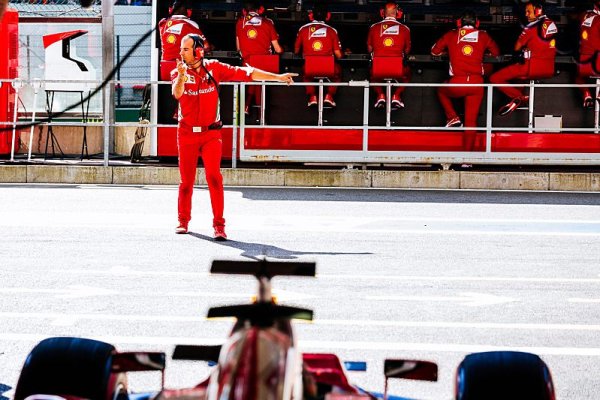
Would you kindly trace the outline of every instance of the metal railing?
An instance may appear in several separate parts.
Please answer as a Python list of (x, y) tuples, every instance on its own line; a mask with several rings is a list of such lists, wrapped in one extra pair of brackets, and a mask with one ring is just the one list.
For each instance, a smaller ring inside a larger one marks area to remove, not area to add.
[[(366, 81), (341, 83), (294, 83), (299, 86), (314, 85), (325, 87), (331, 85), (362, 88), (363, 102), (362, 125), (327, 126), (321, 123), (323, 110), (319, 107), (317, 120), (314, 125), (267, 125), (265, 115), (265, 92), (267, 86), (286, 86), (280, 83), (259, 82), (245, 83), (222, 83), (233, 86), (233, 124), (224, 126), (233, 130), (232, 164), (236, 167), (239, 141), (239, 161), (325, 162), (351, 164), (382, 163), (458, 164), (462, 163), (499, 164), (551, 164), (574, 165), (600, 165), (600, 146), (591, 143), (589, 152), (568, 153), (550, 152), (496, 152), (492, 146), (492, 136), (494, 132), (547, 132), (548, 128), (537, 128), (533, 126), (534, 104), (534, 93), (536, 88), (562, 88), (593, 87), (598, 94), (600, 83), (585, 85), (563, 84), (538, 84), (532, 83), (504, 85), (478, 84), (486, 89), (487, 99), (485, 104), (486, 116), (486, 126), (471, 128), (485, 133), (485, 151), (376, 151), (369, 149), (369, 134), (370, 130), (411, 131), (464, 131), (469, 128), (447, 128), (443, 126), (390, 126), (390, 108), (386, 108), (386, 126), (369, 126), (369, 90), (371, 86), (387, 86), (388, 96), (391, 88), (401, 85), (392, 83), (372, 84)], [(267, 128), (274, 130), (296, 130), (301, 134), (301, 129), (312, 129), (333, 130), (338, 129), (362, 131), (362, 146), (360, 150), (291, 150), (277, 149), (259, 150), (246, 148), (245, 134), (248, 128), (256, 129)], [(492, 124), (494, 90), (501, 86), (527, 86), (531, 89), (528, 113), (528, 125), (523, 127), (499, 127)], [(30, 128), (28, 160), (31, 160), (31, 143), (34, 127), (40, 124), (52, 126), (102, 126), (104, 138), (103, 158), (105, 167), (109, 165), (109, 131), (111, 126), (151, 127), (153, 132), (151, 140), (156, 141), (156, 127), (172, 127), (172, 125), (157, 124), (155, 113), (151, 120), (151, 124), (129, 123), (119, 123), (111, 124), (105, 118), (103, 123), (77, 122), (50, 122), (37, 118), (34, 110), (29, 121), (18, 121), (18, 100), (14, 105), (14, 117), (12, 121), (0, 121), (0, 129), (12, 131), (12, 151), (14, 148), (16, 130), (25, 127)], [(262, 98), (261, 113), (258, 125), (247, 125), (243, 111), (245, 104), (245, 91), (249, 85), (262, 85)], [(11, 84), (17, 96), (24, 86), (29, 85), (35, 89), (34, 103), (38, 93), (48, 81), (36, 80), (29, 81), (0, 79), (1, 84)], [(599, 105), (596, 101), (595, 111), (595, 123), (593, 127), (579, 127), (555, 128), (552, 132), (599, 133)], [(170, 84), (170, 82), (158, 82), (109, 81), (105, 86), (117, 84), (151, 84), (155, 93), (159, 84)], [(414, 87), (465, 86), (458, 84), (426, 83), (427, 84), (409, 83), (401, 86)], [(114, 105), (104, 93), (104, 111), (107, 116), (109, 108)], [(81, 81), (100, 85), (99, 81)], [(323, 90), (319, 90), (322, 105)], [(14, 150), (11, 154), (11, 160), (14, 160)]]

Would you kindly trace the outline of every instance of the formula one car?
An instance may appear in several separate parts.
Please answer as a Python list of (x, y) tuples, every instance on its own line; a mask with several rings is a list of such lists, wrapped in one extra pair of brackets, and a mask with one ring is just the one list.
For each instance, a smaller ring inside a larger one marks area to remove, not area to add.
[[(164, 388), (165, 354), (160, 352), (118, 352), (112, 345), (91, 339), (59, 337), (43, 340), (29, 353), (16, 386), (14, 400), (90, 399), (95, 400), (292, 400), (343, 400), (404, 399), (387, 394), (388, 378), (397, 378), (431, 381), (437, 381), (438, 368), (435, 363), (421, 360), (387, 359), (384, 364), (385, 387), (382, 393), (367, 391), (350, 383), (346, 371), (366, 368), (363, 363), (342, 363), (335, 354), (299, 353), (291, 319), (312, 319), (312, 310), (276, 304), (271, 293), (271, 278), (278, 275), (315, 276), (315, 263), (213, 261), (211, 273), (252, 274), (258, 279), (258, 293), (255, 303), (211, 308), (207, 317), (235, 317), (236, 321), (229, 336), (222, 346), (176, 346), (172, 359), (206, 361), (215, 363), (210, 376), (194, 387), (174, 390)], [(555, 400), (552, 382), (548, 368), (539, 357), (527, 353), (496, 352), (469, 355), (460, 365), (457, 373), (456, 400), (503, 399)], [(157, 393), (129, 393), (125, 373), (135, 371), (160, 371), (162, 375), (162, 389)]]

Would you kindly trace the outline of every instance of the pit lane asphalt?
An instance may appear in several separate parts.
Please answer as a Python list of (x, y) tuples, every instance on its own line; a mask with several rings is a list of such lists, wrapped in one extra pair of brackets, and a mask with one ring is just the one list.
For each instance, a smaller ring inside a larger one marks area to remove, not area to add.
[[(317, 261), (318, 278), (274, 278), (274, 288), (283, 303), (315, 309), (315, 322), (297, 324), (298, 339), (305, 350), (336, 352), (345, 360), (366, 360), (369, 364), (367, 373), (352, 373), (353, 380), (370, 389), (381, 390), (383, 358), (413, 357), (437, 361), (441, 367), (439, 384), (395, 383), (394, 392), (415, 398), (451, 399), (454, 369), (466, 353), (485, 350), (514, 349), (539, 353), (552, 369), (559, 399), (597, 399), (600, 386), (600, 268), (600, 193), (587, 193), (254, 188), (226, 188), (226, 215), (230, 242), (216, 243), (211, 240), (208, 191), (196, 188), (190, 236), (174, 235), (177, 191), (174, 186), (0, 185), (0, 389), (9, 397), (27, 353), (41, 338), (57, 335), (84, 336), (109, 341), (122, 350), (145, 349), (171, 351), (175, 343), (220, 343), (232, 325), (230, 321), (205, 321), (204, 316), (209, 306), (246, 302), (257, 287), (252, 277), (207, 275), (211, 259), (256, 259), (265, 255), (273, 259)], [(170, 361), (167, 374), (169, 388), (195, 384), (208, 369), (201, 363)], [(144, 374), (130, 376), (133, 389), (157, 388), (159, 376)]]

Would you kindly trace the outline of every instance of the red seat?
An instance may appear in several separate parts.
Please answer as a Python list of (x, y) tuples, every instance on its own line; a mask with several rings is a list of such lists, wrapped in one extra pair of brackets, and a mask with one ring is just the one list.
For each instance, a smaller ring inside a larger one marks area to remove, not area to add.
[(331, 78), (334, 76), (335, 72), (334, 56), (305, 56), (304, 73), (305, 77), (318, 78)]
[(172, 70), (173, 71), (177, 66), (177, 65), (176, 61), (170, 61), (164, 60), (160, 61), (160, 80), (164, 81), (168, 81), (172, 80), (170, 75)]
[(403, 76), (403, 57), (373, 57), (372, 62), (372, 79), (383, 80), (400, 80)]
[(274, 73), (279, 73), (279, 55), (251, 55), (248, 60), (248, 64), (253, 67), (269, 72)]

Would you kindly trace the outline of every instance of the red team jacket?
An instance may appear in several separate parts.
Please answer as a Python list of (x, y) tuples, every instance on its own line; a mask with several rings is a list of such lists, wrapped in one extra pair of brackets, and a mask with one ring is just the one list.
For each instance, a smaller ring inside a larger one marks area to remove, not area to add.
[[(193, 69), (188, 69), (185, 77), (184, 92), (179, 101), (179, 117), (178, 115), (179, 126), (178, 133), (180, 143), (185, 136), (189, 137), (200, 132), (195, 133), (193, 128), (203, 127), (204, 130), (213, 123), (220, 120), (219, 111), (219, 100), (217, 87), (213, 81), (209, 80), (208, 76), (204, 70), (197, 74)], [(204, 59), (204, 65), (217, 83), (231, 81), (248, 82), (252, 80), (251, 75), (253, 68), (249, 67), (235, 67), (218, 61), (214, 59)], [(175, 68), (171, 73), (171, 79), (174, 84), (177, 79), (178, 73)]]
[[(171, 61), (179, 59), (180, 45), (181, 39), (188, 34), (198, 34), (203, 36), (198, 24), (186, 17), (181, 15), (174, 15), (173, 17), (167, 18), (161, 20), (158, 25), (161, 38), (162, 50), (162, 56), (161, 60), (166, 61)], [(206, 48), (208, 43), (205, 40), (205, 46)]]
[(525, 59), (541, 61), (547, 63), (551, 63), (554, 69), (554, 59), (556, 56), (556, 40), (554, 37), (558, 31), (555, 22), (545, 16), (543, 16), (538, 19), (528, 24), (523, 31), (516, 42), (529, 51), (525, 53)]
[(450, 68), (449, 72), (450, 76), (469, 76), (473, 75), (480, 76), (484, 75), (483, 64), (483, 58), (487, 51), (493, 56), (499, 55), (500, 51), (496, 43), (494, 42), (486, 31), (477, 29), (472, 27), (463, 27), (448, 32), (437, 41), (432, 48), (431, 53), (436, 56), (441, 55), (447, 51), (449, 55), (450, 63)]
[(383, 20), (371, 26), (368, 35), (367, 44), (373, 47), (373, 56), (405, 57), (410, 51), (411, 47), (410, 31), (408, 27), (399, 22), (394, 17), (388, 17)]
[(238, 19), (236, 26), (236, 34), (239, 41), (240, 51), (243, 59), (246, 60), (253, 55), (265, 55), (272, 54), (271, 47), (271, 42), (279, 39), (273, 23), (269, 18), (263, 17), (256, 13), (252, 12)]
[(589, 61), (594, 54), (600, 50), (600, 12), (596, 10), (591, 10), (586, 12), (580, 26), (580, 61)]
[(323, 22), (315, 21), (301, 27), (297, 35), (294, 48), (296, 53), (299, 53), (302, 48), (304, 56), (330, 56), (334, 54), (334, 50), (338, 50), (341, 51), (341, 46), (337, 32), (335, 29)]

